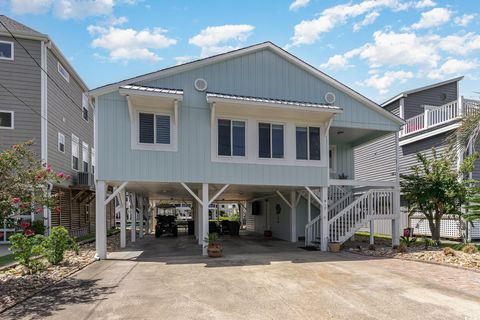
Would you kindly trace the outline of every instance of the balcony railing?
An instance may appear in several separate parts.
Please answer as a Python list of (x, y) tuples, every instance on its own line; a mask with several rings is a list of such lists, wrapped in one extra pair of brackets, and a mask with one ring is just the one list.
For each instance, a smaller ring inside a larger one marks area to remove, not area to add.
[(405, 136), (443, 124), (461, 118), (464, 114), (467, 115), (476, 110), (480, 109), (480, 101), (465, 99), (461, 98), (441, 106), (425, 106), (425, 110), (424, 113), (406, 120), (406, 124), (402, 127), (401, 136)]

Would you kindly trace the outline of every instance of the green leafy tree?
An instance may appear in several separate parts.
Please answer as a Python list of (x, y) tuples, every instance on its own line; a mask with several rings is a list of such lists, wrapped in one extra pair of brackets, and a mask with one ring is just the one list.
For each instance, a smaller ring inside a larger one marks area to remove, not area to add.
[(0, 153), (0, 218), (1, 220), (13, 214), (30, 213), (32, 212), (41, 213), (44, 206), (59, 213), (59, 207), (56, 206), (58, 199), (58, 194), (50, 195), (47, 192), (49, 185), (60, 183), (69, 178), (62, 172), (57, 173), (53, 171), (52, 167), (42, 163), (31, 149), (32, 141), (28, 141), (6, 149)]
[(433, 241), (439, 241), (440, 235), (441, 220), (444, 215), (451, 215), (458, 216), (462, 215), (461, 207), (467, 202), (468, 197), (472, 195), (474, 191), (471, 180), (464, 179), (464, 176), (472, 171), (474, 162), (478, 157), (477, 153), (466, 158), (458, 171), (455, 168), (457, 156), (454, 149), (450, 148), (438, 155), (436, 150), (432, 148), (432, 157), (428, 157), (420, 153), (416, 154), (419, 164), (412, 167), (413, 173), (406, 175), (401, 175), (401, 186), (403, 194), (408, 204), (409, 210), (409, 215), (416, 213), (422, 213), (428, 221)]

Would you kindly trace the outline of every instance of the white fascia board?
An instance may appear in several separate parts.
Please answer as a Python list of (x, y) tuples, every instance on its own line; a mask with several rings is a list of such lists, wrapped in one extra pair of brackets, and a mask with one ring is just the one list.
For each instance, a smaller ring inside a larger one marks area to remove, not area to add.
[(453, 130), (459, 127), (460, 126), (460, 122), (458, 122), (451, 125), (434, 130), (425, 132), (425, 133), (418, 135), (408, 139), (401, 140), (399, 143), (400, 146), (406, 145), (417, 141), (421, 140), (446, 132)]
[(344, 112), (340, 109), (334, 109), (318, 107), (308, 107), (304, 106), (288, 105), (279, 103), (261, 102), (242, 100), (224, 98), (216, 97), (207, 97), (207, 102), (213, 105), (215, 102), (215, 106), (220, 106), (220, 103), (227, 104), (236, 104), (262, 106), (271, 108), (284, 109), (290, 109), (302, 111), (310, 111), (328, 113), (333, 113), (335, 114)]
[(406, 94), (402, 93), (403, 94), (400, 94), (388, 100), (381, 104), (382, 107), (384, 107), (401, 98), (406, 97)]
[(51, 39), (50, 41), (50, 45), (51, 43), (50, 49), (60, 62), (67, 70), (77, 83), (81, 86), (83, 91), (88, 92), (89, 90), (88, 86), (86, 84), (81, 78), (70, 63), (59, 49)]
[(157, 97), (170, 98), (173, 100), (182, 101), (183, 99), (183, 95), (181, 94), (166, 93), (151, 91), (146, 91), (131, 89), (120, 88), (119, 90), (119, 94), (122, 95), (136, 96), (140, 96)]
[(90, 91), (91, 95), (96, 97), (117, 90), (122, 85), (145, 81), (167, 76), (172, 74), (179, 73), (206, 65), (215, 63), (246, 54), (268, 48), (295, 65), (319, 78), (353, 98), (359, 101), (380, 114), (400, 125), (405, 124), (404, 120), (385, 110), (380, 106), (357, 92), (329, 76), (286, 51), (269, 42), (261, 43), (260, 44), (204, 59), (195, 61), (182, 65), (169, 68), (141, 76), (128, 79), (112, 84), (97, 88)]

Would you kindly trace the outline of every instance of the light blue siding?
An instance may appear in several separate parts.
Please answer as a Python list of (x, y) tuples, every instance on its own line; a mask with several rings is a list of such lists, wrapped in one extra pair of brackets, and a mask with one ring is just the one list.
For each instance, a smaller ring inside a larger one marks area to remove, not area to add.
[[(388, 130), (398, 130), (398, 125), (371, 109), (296, 66), (267, 49), (261, 51), (151, 81), (140, 83), (145, 86), (184, 89), (184, 100), (179, 108), (178, 152), (132, 150), (130, 143), (130, 122), (126, 99), (115, 92), (98, 97), (98, 117), (99, 136), (97, 152), (99, 162), (98, 178), (102, 180), (130, 181), (193, 182), (303, 186), (327, 186), (329, 168), (277, 165), (221, 163), (211, 161), (210, 128), (210, 109), (206, 101), (205, 92), (199, 92), (194, 89), (194, 79), (203, 78), (208, 81), (208, 91), (239, 95), (263, 97), (301, 101), (324, 102), (324, 96), (327, 91), (335, 92), (337, 99), (337, 105), (345, 109), (334, 121), (334, 126)], [(337, 149), (337, 172), (344, 172), (353, 178), (353, 155), (347, 144)]]

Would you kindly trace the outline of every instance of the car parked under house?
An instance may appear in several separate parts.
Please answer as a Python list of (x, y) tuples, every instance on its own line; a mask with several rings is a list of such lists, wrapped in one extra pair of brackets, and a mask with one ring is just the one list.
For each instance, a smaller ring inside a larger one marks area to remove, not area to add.
[[(97, 186), (96, 212), (97, 254), (100, 259), (106, 258), (105, 205), (117, 196), (120, 200), (121, 222), (121, 245), (126, 246), (126, 209), (125, 192), (132, 196), (129, 202), (134, 207), (140, 204), (139, 216), (132, 215), (133, 227), (139, 220), (140, 236), (144, 234), (143, 217), (148, 199), (194, 200), (195, 236), (201, 249), (208, 233), (208, 207), (214, 201), (247, 202), (248, 230), (262, 233), (270, 230), (273, 237), (308, 245), (317, 245), (326, 251), (329, 242), (344, 242), (366, 223), (375, 220), (391, 220), (395, 232), (392, 243), (397, 244), (399, 240), (399, 181), (359, 180), (355, 178), (354, 157), (355, 146), (392, 133), (397, 135), (404, 121), (353, 90), (271, 43), (266, 42), (125, 80), (92, 90), (90, 96), (95, 107), (96, 161), (97, 169), (95, 173)], [(132, 242), (137, 234), (133, 231)]]
[(87, 234), (93, 231), (95, 223), (94, 188), (93, 173), (95, 166), (93, 130), (93, 109), (87, 99), (88, 88), (49, 36), (36, 31), (4, 15), (0, 15), (0, 74), (1, 82), (4, 87), (0, 87), (0, 150), (10, 147), (15, 144), (30, 140), (34, 141), (33, 150), (43, 162), (51, 164), (54, 170), (72, 176), (71, 180), (64, 184), (54, 186), (52, 192), (61, 192), (60, 201), (61, 213), (50, 213), (46, 209), (44, 215), (46, 226), (64, 226), (75, 236)]

